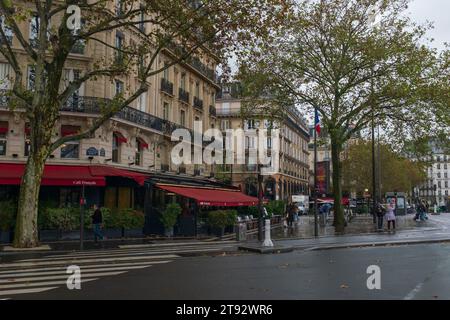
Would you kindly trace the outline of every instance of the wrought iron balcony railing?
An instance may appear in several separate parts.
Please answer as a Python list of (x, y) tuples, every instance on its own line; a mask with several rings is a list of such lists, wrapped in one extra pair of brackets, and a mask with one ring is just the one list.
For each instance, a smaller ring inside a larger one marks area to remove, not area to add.
[[(194, 131), (183, 126), (136, 109), (128, 106), (117, 113), (112, 117), (131, 122), (144, 127), (159, 131), (167, 135), (171, 135), (174, 130), (179, 129), (185, 129), (189, 131), (192, 136), (193, 132)], [(93, 114), (100, 114), (103, 108), (112, 102), (110, 99), (84, 96), (73, 96), (60, 107), (60, 111)], [(9, 90), (0, 90), (0, 107), (4, 108), (8, 108), (9, 105), (12, 98)]]
[[(184, 62), (192, 67), (196, 70), (201, 74), (209, 79), (214, 83), (218, 83), (218, 76), (214, 70), (208, 67), (204, 64), (202, 63), (198, 57), (189, 56), (188, 58), (184, 60)], [(188, 54), (187, 50), (183, 46), (176, 44), (172, 42), (167, 47), (168, 50), (172, 51), (175, 55), (180, 56), (186, 55)]]
[(194, 100), (193, 103), (194, 107), (200, 110), (203, 110), (203, 100), (199, 99), (198, 97), (194, 96)]
[(162, 91), (168, 94), (173, 96), (173, 83), (164, 78), (162, 78), (161, 81), (161, 91)]
[(189, 104), (189, 93), (183, 89), (181, 88), (179, 88), (179, 100), (188, 104)]

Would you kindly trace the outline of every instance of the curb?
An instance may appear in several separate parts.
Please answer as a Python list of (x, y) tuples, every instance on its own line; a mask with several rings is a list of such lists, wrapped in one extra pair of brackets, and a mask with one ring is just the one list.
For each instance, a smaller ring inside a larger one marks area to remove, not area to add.
[(372, 247), (376, 247), (401, 245), (433, 243), (439, 243), (450, 242), (450, 238), (444, 238), (440, 239), (416, 240), (410, 240), (406, 241), (402, 240), (396, 241), (391, 241), (371, 243), (366, 242), (362, 243), (346, 244), (333, 245), (308, 247), (309, 246), (299, 246), (293, 247), (297, 250), (302, 250), (300, 249), (311, 251), (329, 250), (336, 249), (351, 248)]
[(249, 245), (251, 246), (238, 246), (238, 250), (250, 252), (254, 252), (262, 254), (268, 254), (283, 253), (292, 252), (295, 248), (291, 246), (277, 246), (271, 247), (253, 246)]

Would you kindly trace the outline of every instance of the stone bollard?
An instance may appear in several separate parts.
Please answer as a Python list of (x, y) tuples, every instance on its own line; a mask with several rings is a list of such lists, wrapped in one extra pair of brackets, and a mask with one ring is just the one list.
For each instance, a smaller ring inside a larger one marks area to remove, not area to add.
[(265, 247), (273, 247), (274, 245), (271, 239), (271, 232), (270, 223), (270, 219), (266, 219), (265, 222), (265, 239), (262, 246)]

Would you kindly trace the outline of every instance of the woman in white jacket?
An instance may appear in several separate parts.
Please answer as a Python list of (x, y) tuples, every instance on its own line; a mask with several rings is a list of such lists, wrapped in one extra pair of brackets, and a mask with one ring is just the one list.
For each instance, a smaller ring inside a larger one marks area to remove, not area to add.
[(395, 207), (393, 203), (387, 205), (385, 217), (388, 223), (388, 230), (390, 230), (390, 226), (392, 222), (393, 227), (393, 231), (395, 231), (396, 227), (395, 222), (396, 219), (395, 214)]

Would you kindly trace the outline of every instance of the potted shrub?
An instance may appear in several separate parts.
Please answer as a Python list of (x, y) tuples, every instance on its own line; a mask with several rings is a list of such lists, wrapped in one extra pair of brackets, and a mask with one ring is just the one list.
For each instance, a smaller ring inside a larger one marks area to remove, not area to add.
[(127, 209), (121, 209), (120, 214), (121, 219), (120, 219), (122, 231), (122, 236), (129, 237), (141, 237), (143, 234), (143, 230), (145, 219), (144, 212), (140, 211), (129, 208)]
[(165, 234), (170, 237), (173, 236), (173, 228), (177, 221), (178, 216), (180, 215), (182, 210), (180, 205), (177, 203), (170, 203), (162, 213), (160, 219), (160, 220), (163, 225), (165, 229)]
[(4, 201), (0, 202), (0, 243), (8, 243), (12, 241), (16, 215), (17, 211), (17, 207), (15, 202), (11, 200), (7, 200), (9, 201)]
[[(56, 229), (58, 232), (58, 238), (63, 239), (74, 238), (69, 232), (73, 232), (75, 230), (79, 229), (80, 224), (79, 223), (79, 209), (71, 208), (52, 208), (47, 210), (50, 225), (51, 229)], [(77, 232), (76, 237), (80, 236)]]
[(225, 228), (229, 226), (234, 226), (236, 222), (237, 216), (237, 210), (217, 210), (208, 212), (208, 223), (211, 228), (212, 233), (221, 238), (224, 234)]

